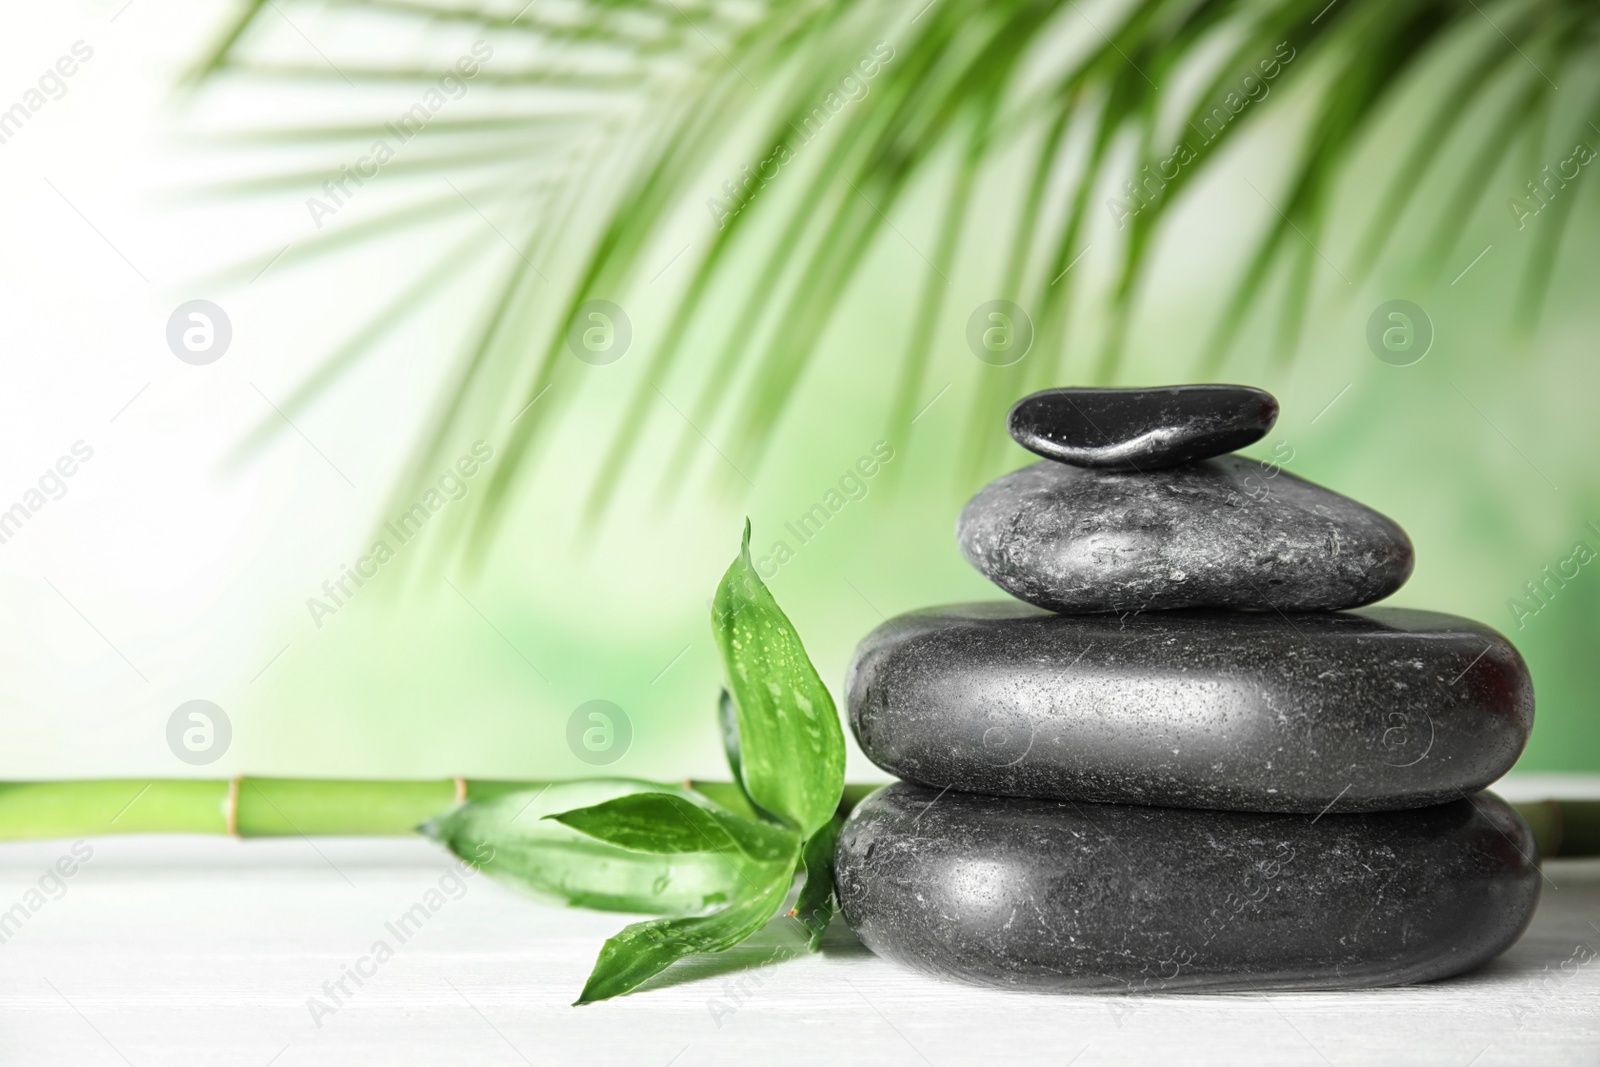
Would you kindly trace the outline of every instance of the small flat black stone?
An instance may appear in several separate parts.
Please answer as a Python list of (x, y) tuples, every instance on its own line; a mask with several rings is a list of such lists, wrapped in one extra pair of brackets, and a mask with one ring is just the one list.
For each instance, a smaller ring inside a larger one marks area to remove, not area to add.
[(1280, 409), (1274, 396), (1260, 389), (1233, 385), (1188, 385), (1162, 388), (1063, 388), (1037, 392), (1018, 401), (1009, 412), (1006, 427), (1020, 445), (1046, 458), (1079, 466), (1116, 470), (1149, 471), (1229, 453), (1261, 439), (1273, 425)]
[(1001, 477), (978, 492), (964, 508), (957, 523), (957, 541), (971, 565), (1008, 593), (1042, 607), (1069, 613), (1211, 607), (1248, 607), (1283, 611), (1355, 608), (1396, 591), (1411, 573), (1414, 551), (1402, 528), (1364, 505), (1276, 468), (1234, 455), (1144, 474), (1094, 471), (1045, 460)]
[(1342, 989), (1403, 984), (1448, 977), (1481, 966), (1515, 942), (1531, 918), (1541, 890), (1531, 834), (1517, 813), (1492, 793), (1413, 811), (1313, 817), (996, 798), (934, 790), (902, 783), (882, 789), (854, 809), (834, 853), (841, 914), (864, 944), (881, 956), (935, 975), (977, 984), (1035, 991)]
[(1517, 759), (1531, 731), (1535, 696), (1527, 667), (1512, 644), (1487, 626), (1442, 613), (1382, 608), (1340, 613), (1166, 612), (1119, 617), (1052, 615), (1011, 601), (946, 607), (897, 616), (866, 637), (856, 651), (846, 683), (849, 721), (865, 756), (895, 776), (935, 787), (1002, 795), (1268, 812), (1352, 812), (1418, 807), (1466, 796), (1497, 780)]

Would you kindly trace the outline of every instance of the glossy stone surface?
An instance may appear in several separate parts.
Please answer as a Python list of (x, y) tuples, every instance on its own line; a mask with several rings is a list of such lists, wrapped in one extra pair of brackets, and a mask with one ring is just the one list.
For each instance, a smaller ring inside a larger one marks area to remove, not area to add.
[(1271, 608), (1281, 611), (1353, 608), (1376, 601), (1400, 588), (1413, 566), (1412, 545), (1399, 525), (1368, 507), (1269, 465), (1232, 455), (1149, 473), (1093, 471), (1047, 460), (1000, 477), (971, 498), (957, 521), (957, 538), (963, 554), (983, 575), (1012, 595), (1043, 607), (1069, 613), (1211, 607)]
[(846, 683), (849, 721), (864, 754), (895, 776), (936, 787), (1002, 795), (1270, 812), (1368, 811), (1430, 805), (1468, 795), (1495, 781), (1515, 763), (1531, 731), (1535, 698), (1527, 667), (1511, 642), (1484, 625), (1438, 612), (1378, 608), (1339, 613), (1175, 612), (1117, 616), (1056, 616), (1012, 601), (939, 608), (896, 617), (867, 636), (857, 649)]
[(1079, 466), (1117, 470), (1148, 471), (1226, 454), (1261, 439), (1275, 422), (1279, 409), (1276, 399), (1263, 390), (1236, 385), (1187, 385), (1161, 388), (1060, 388), (1034, 393), (1018, 401), (1009, 412), (1007, 426), (1012, 437), (1024, 447), (1044, 457)]
[(1532, 916), (1541, 889), (1531, 836), (1518, 814), (1491, 793), (1413, 811), (1311, 817), (998, 798), (938, 791), (901, 782), (872, 795), (854, 810), (836, 845), (836, 878), (843, 916), (864, 944), (881, 956), (938, 976), (991, 986), (1041, 991), (1340, 989), (1420, 982), (1462, 973), (1486, 962), (1514, 943)]

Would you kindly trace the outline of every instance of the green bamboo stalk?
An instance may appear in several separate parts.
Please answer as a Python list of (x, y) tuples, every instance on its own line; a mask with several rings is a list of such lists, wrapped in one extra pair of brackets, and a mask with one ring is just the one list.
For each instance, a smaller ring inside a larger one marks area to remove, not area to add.
[[(412, 834), (420, 823), (449, 810), (457, 801), (458, 780), (330, 780), (243, 776), (236, 780), (164, 779), (112, 779), (0, 783), (0, 840), (26, 840), (142, 833), (236, 834), (243, 838), (279, 836), (385, 836)], [(465, 782), (467, 800), (485, 800), (518, 790), (540, 788), (549, 783), (478, 780)], [(229, 808), (235, 805), (235, 826), (229, 826)]]
[(1533, 830), (1540, 858), (1600, 856), (1600, 800), (1550, 800), (1512, 804)]
[(22, 840), (92, 836), (120, 833), (225, 833), (224, 810), (229, 782), (194, 780), (92, 780), (6, 783), (0, 786), (0, 840)]
[[(0, 842), (145, 833), (234, 834), (242, 838), (289, 836), (402, 836), (414, 833), (419, 825), (454, 808), (463, 792), (467, 801), (486, 801), (513, 792), (542, 789), (551, 782), (486, 779), (384, 780), (340, 780), (242, 776), (237, 779), (103, 779), (0, 783)], [(1540, 857), (1600, 856), (1600, 800), (1550, 800), (1513, 804), (1532, 829)], [(878, 785), (846, 784), (841, 806), (848, 812)], [(235, 811), (235, 825), (229, 826), (229, 808)], [(730, 789), (732, 783), (705, 783)]]

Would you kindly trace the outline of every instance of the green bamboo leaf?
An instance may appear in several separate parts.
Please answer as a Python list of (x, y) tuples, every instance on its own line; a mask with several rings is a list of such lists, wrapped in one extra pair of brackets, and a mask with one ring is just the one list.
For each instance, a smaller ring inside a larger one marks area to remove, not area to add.
[(790, 877), (775, 874), (770, 880), (723, 910), (703, 916), (654, 920), (630, 925), (606, 942), (576, 1004), (590, 1003), (626, 993), (681, 959), (699, 953), (719, 952), (734, 946), (761, 928), (778, 910), (790, 885)]
[(758, 820), (770, 818), (757, 810), (750, 802), (741, 784), (733, 782), (691, 780), (685, 783), (688, 788), (705, 797), (718, 806), (728, 811), (746, 818)]
[(809, 659), (796, 631), (756, 572), (749, 553), (750, 523), (746, 521), (740, 555), (726, 571), (715, 596), (712, 625), (736, 708), (743, 784), (756, 806), (780, 818), (807, 839), (833, 817), (843, 787), (844, 741), (834, 702)]
[(813, 952), (818, 949), (836, 908), (835, 884), (833, 874), (833, 856), (838, 833), (843, 823), (843, 816), (837, 815), (805, 842), (801, 855), (805, 878), (793, 913), (809, 932), (808, 946)]
[(724, 751), (735, 783), (743, 790), (743, 778), (741, 748), (737, 715), (737, 708), (728, 689), (724, 687), (720, 691), (718, 703), (718, 723), (722, 736)]
[(600, 840), (632, 851), (659, 854), (705, 853), (736, 854), (758, 862), (774, 862), (793, 855), (798, 842), (794, 834), (781, 828), (712, 808), (680, 795), (662, 792), (647, 792), (615, 798), (596, 805), (544, 816)]
[(603, 842), (543, 816), (632, 794), (669, 791), (672, 787), (624, 778), (561, 783), (542, 790), (513, 792), (488, 801), (465, 804), (419, 828), (421, 832), (447, 846), (451, 852), (501, 882), (538, 898), (591, 909), (663, 915), (698, 914), (740, 898), (777, 868), (752, 861), (737, 852), (726, 855), (703, 853), (657, 855), (631, 851)]
[[(724, 750), (733, 778), (732, 785), (717, 783), (718, 792), (710, 794), (715, 801), (731, 811), (747, 817), (773, 822), (781, 821), (759, 807), (750, 796), (744, 784), (737, 707), (730, 692), (725, 687), (720, 690), (718, 705), (718, 724), (722, 735)], [(696, 786), (697, 791), (704, 791)]]

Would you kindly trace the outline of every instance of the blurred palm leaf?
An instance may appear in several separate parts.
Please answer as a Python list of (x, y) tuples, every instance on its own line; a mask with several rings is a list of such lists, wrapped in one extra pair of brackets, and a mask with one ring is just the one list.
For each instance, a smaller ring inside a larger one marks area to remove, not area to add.
[[(754, 470), (839, 305), (879, 241), (909, 243), (927, 269), (904, 332), (897, 391), (886, 411), (891, 439), (901, 440), (916, 412), (953, 268), (992, 234), (1005, 243), (990, 291), (1029, 310), (1037, 338), (1026, 360), (985, 371), (972, 395), (965, 480), (981, 478), (999, 458), (995, 421), (1015, 395), (1054, 383), (1116, 380), (1131, 317), (1168, 211), (1246, 127), (1269, 120), (1289, 126), (1293, 150), (1282, 185), (1255, 186), (1267, 220), (1197, 365), (1177, 372), (1214, 375), (1256, 308), (1279, 285), (1279, 350), (1288, 359), (1319, 281), (1353, 287), (1374, 268), (1419, 197), (1439, 206), (1434, 235), (1407, 265), (1432, 278), (1450, 261), (1465, 220), (1520, 145), (1536, 178), (1548, 142), (1567, 145), (1600, 116), (1592, 100), (1570, 108), (1595, 60), (1600, 3), (1578, 0), (1135, 0), (1090, 4), (1069, 0), (536, 0), (532, 3), (255, 0), (196, 68), (204, 85), (235, 81), (352, 97), (361, 83), (425, 89), (476, 35), (494, 41), (495, 55), (473, 82), (478, 111), (443, 117), (390, 173), (413, 179), (414, 199), (364, 222), (319, 233), (284, 256), (285, 266), (448, 217), (469, 227), (282, 406), (292, 416), (392, 331), (461, 263), (493, 257), (500, 272), (409, 471), (426, 480), (455, 436), (519, 416), (474, 517), (480, 542), (535, 471), (539, 443), (559, 424), (570, 390), (552, 389), (575, 376), (562, 339), (579, 305), (595, 297), (625, 302), (672, 222), (714, 193), (731, 207), (726, 160), (764, 161), (785, 145), (798, 157), (779, 193), (761, 193), (683, 255), (688, 269), (665, 332), (640, 344), (648, 369), (616, 427), (594, 482), (588, 511), (600, 516), (654, 419), (681, 419), (681, 445), (662, 465), (667, 493), (691, 470), (703, 431), (717, 426), (730, 464)], [(236, 149), (298, 147), (313, 163), (216, 189), (234, 195), (306, 188), (382, 133), (369, 118), (231, 132), (215, 139)], [(1321, 254), (1334, 201), (1368, 132), (1388, 120), (1406, 140), (1345, 272)], [(1524, 324), (1534, 321), (1575, 196), (1566, 196), (1532, 245), (1520, 304)], [(1095, 294), (1072, 269), (1104, 221), (1096, 206), (1111, 196), (1123, 201), (1108, 286)], [(859, 103), (844, 105), (811, 142), (806, 123), (878, 41), (893, 51)], [(682, 367), (688, 344), (726, 321), (688, 409), (663, 413), (661, 385)], [(940, 204), (934, 234), (912, 241), (893, 221), (908, 199), (933, 189)], [(1087, 317), (1105, 322), (1092, 359), (1083, 353)], [(1450, 176), (1436, 173), (1452, 146), (1471, 160)], [(578, 265), (552, 279), (538, 266), (559, 260)], [(1194, 158), (1172, 169), (1173, 148), (1182, 140)]]

